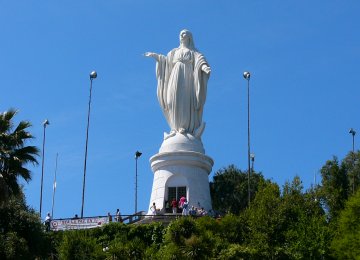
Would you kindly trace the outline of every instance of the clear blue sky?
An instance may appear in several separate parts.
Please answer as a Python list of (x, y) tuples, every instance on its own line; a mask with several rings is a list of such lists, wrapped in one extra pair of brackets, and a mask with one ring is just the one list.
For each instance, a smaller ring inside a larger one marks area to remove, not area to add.
[[(157, 153), (162, 141), (163, 134), (168, 128), (157, 101), (156, 94), (155, 62), (142, 56), (145, 51), (164, 53), (179, 45), (178, 36), (180, 30), (186, 28), (193, 32), (196, 46), (207, 58), (212, 68), (204, 114), (207, 126), (203, 135), (203, 142), (206, 153), (216, 161), (209, 179), (220, 168), (233, 164), (246, 171), (247, 165), (247, 122), (246, 83), (241, 74), (246, 70), (251, 71), (251, 150), (256, 154), (255, 169), (281, 185), (298, 174), (307, 189), (325, 161), (335, 155), (342, 159), (352, 147), (352, 139), (348, 131), (351, 126), (360, 132), (359, 112), (360, 82), (360, 1), (341, 1), (285, 1), (281, 0), (269, 1), (183, 1), (177, 6), (178, 1), (119, 0), (95, 1), (30, 1), (26, 0), (12, 1), (0, 0), (0, 94), (0, 112), (12, 107), (19, 109), (18, 120), (30, 120), (33, 125), (31, 132), (37, 137), (31, 144), (42, 147), (42, 123), (47, 117), (51, 124), (47, 129), (43, 202), (43, 214), (51, 210), (52, 185), (54, 174), (56, 153), (59, 153), (57, 186), (54, 217), (70, 217), (80, 213), (89, 84), (89, 73), (95, 68), (99, 77), (94, 81), (89, 134), (88, 161), (84, 216), (104, 215), (119, 208), (124, 215), (134, 212), (135, 151), (140, 150), (144, 155), (138, 160), (139, 186), (139, 209), (148, 210), (153, 177), (148, 158)], [(24, 186), (28, 204), (39, 210), (41, 161), (39, 157), (39, 166), (32, 168), (33, 180)]]

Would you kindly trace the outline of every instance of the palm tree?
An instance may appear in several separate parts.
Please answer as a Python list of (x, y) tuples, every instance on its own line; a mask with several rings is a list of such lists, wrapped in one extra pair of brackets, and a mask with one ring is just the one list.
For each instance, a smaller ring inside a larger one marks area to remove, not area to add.
[(28, 121), (22, 121), (14, 128), (13, 117), (19, 112), (11, 108), (10, 110), (0, 114), (0, 205), (5, 202), (10, 195), (18, 195), (22, 191), (18, 182), (18, 176), (27, 182), (32, 179), (30, 170), (26, 168), (26, 164), (31, 163), (34, 165), (38, 164), (36, 158), (39, 154), (39, 149), (34, 146), (25, 146), (25, 142), (34, 138), (27, 130), (31, 125)]

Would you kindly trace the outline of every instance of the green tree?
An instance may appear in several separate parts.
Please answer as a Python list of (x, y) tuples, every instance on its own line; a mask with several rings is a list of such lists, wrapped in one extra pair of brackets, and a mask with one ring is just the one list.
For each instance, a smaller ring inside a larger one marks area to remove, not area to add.
[(157, 259), (208, 259), (213, 256), (221, 243), (224, 242), (217, 239), (215, 234), (217, 231), (218, 225), (215, 220), (209, 217), (205, 217), (195, 220), (190, 217), (184, 217), (171, 222), (166, 231), (164, 242), (160, 249), (159, 253), (157, 255)]
[(107, 259), (144, 259), (144, 257), (145, 251), (147, 247), (143, 240), (137, 237), (132, 238), (134, 239), (124, 240), (121, 238), (116, 238), (112, 241), (110, 243), (108, 247), (109, 249), (107, 253), (106, 254), (108, 255)]
[(230, 255), (243, 256), (247, 259), (315, 259), (329, 258), (329, 242), (331, 238), (325, 213), (312, 190), (307, 193), (302, 192), (303, 187), (300, 178), (296, 176), (291, 183), (285, 183), (282, 194), (277, 184), (269, 182), (263, 183), (250, 207), (246, 211), (240, 215), (245, 222), (243, 230), (244, 238), (244, 242), (238, 246), (232, 247), (231, 251), (224, 251), (225, 255)]
[(281, 213), (281, 195), (279, 186), (276, 184), (268, 181), (262, 183), (250, 207), (246, 209), (242, 215), (244, 220), (247, 220), (247, 224), (249, 232), (247, 235), (245, 242), (248, 248), (247, 248), (246, 252), (250, 252), (254, 255), (248, 258), (276, 259), (284, 257), (284, 250), (282, 246), (285, 240), (284, 233), (284, 217)]
[(316, 259), (329, 258), (329, 243), (331, 236), (325, 213), (316, 197), (316, 191), (312, 189), (305, 193), (303, 193), (303, 187), (300, 179), (297, 175), (291, 183), (286, 183), (283, 190), (282, 202), (280, 208), (281, 215), (283, 216), (283, 230), (285, 242), (284, 245), (285, 254), (294, 259)]
[(345, 170), (348, 177), (349, 189), (349, 194), (355, 194), (359, 186), (360, 182), (360, 152), (351, 152), (346, 155), (346, 156), (342, 161), (342, 166)]
[[(230, 218), (236, 216), (229, 214), (220, 220), (207, 216), (196, 219), (196, 225), (200, 236), (202, 241), (206, 244), (207, 248), (206, 247), (207, 257), (213, 256), (212, 257), (216, 256), (223, 250), (229, 246), (229, 240), (227, 236), (226, 232), (222, 232), (225, 230), (223, 224), (225, 219), (227, 219), (227, 223), (225, 223), (225, 226), (231, 222), (231, 220), (236, 218)], [(237, 224), (241, 221), (238, 221), (231, 226), (233, 228), (228, 232), (230, 233), (238, 228), (237, 233), (240, 233), (241, 228)], [(232, 237), (232, 235), (237, 236), (233, 234), (229, 236)]]
[(13, 120), (18, 111), (11, 109), (8, 111), (0, 114), (0, 193), (0, 205), (6, 201), (9, 196), (13, 194), (16, 195), (20, 193), (20, 187), (18, 181), (18, 176), (28, 182), (31, 178), (30, 170), (25, 167), (27, 163), (37, 164), (36, 156), (38, 155), (39, 151), (35, 146), (25, 146), (26, 141), (30, 140), (34, 137), (28, 132), (28, 128), (32, 125), (26, 121), (21, 121), (15, 128)]
[[(213, 206), (214, 209), (223, 213), (227, 213), (238, 214), (248, 206), (248, 174), (240, 170), (233, 165), (231, 165), (226, 168), (221, 169), (216, 172), (210, 185), (210, 189)], [(251, 190), (250, 188), (251, 199), (254, 198), (259, 186), (259, 182), (264, 180), (264, 179), (261, 173), (255, 173), (251, 173), (250, 182)]]
[(44, 231), (44, 228), (37, 213), (26, 205), (23, 193), (16, 196), (12, 195), (4, 206), (0, 208), (0, 259), (32, 259), (36, 257), (43, 257), (49, 255), (51, 248), (51, 241), (48, 236)]
[(101, 245), (97, 243), (96, 237), (90, 235), (91, 232), (84, 230), (77, 230), (75, 231), (69, 231), (65, 232), (61, 242), (58, 249), (59, 253), (59, 259), (65, 259), (69, 260), (74, 259), (105, 259), (105, 254)]
[(345, 206), (345, 209), (341, 211), (339, 216), (337, 229), (336, 231), (336, 235), (331, 244), (334, 256), (338, 259), (360, 259), (360, 195), (360, 190), (358, 190), (357, 193), (348, 200)]
[(349, 184), (346, 165), (345, 163), (339, 164), (338, 160), (335, 156), (332, 160), (328, 160), (321, 170), (322, 180), (322, 184), (320, 190), (320, 198), (322, 202), (328, 213), (330, 220), (335, 220), (339, 213), (344, 207), (345, 202), (348, 198), (349, 192)]
[(265, 259), (253, 248), (249, 248), (249, 247), (238, 244), (230, 244), (228, 247), (221, 251), (216, 259), (227, 260), (232, 260), (245, 259), (249, 260), (256, 259)]
[(177, 245), (179, 245), (184, 244), (184, 240), (190, 238), (193, 234), (197, 234), (198, 230), (196, 226), (195, 220), (189, 217), (185, 217), (187, 218), (181, 218), (170, 223), (166, 230), (165, 238), (165, 242), (171, 242)]
[(223, 241), (227, 241), (230, 243), (243, 244), (248, 236), (249, 232), (249, 230), (248, 223), (246, 218), (244, 218), (244, 214), (240, 214), (240, 216), (230, 214), (225, 215), (219, 222), (219, 229), (218, 234)]

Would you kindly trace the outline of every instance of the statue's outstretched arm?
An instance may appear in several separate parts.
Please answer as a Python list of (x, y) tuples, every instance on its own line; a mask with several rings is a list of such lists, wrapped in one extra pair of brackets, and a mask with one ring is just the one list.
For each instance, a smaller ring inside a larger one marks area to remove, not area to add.
[(152, 52), (147, 52), (143, 55), (147, 57), (152, 57), (157, 61), (159, 61), (160, 54), (159, 54)]

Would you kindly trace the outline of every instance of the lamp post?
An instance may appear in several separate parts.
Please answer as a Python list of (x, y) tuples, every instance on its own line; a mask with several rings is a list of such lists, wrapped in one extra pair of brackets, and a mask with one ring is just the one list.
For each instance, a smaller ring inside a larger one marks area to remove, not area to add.
[(56, 186), (56, 178), (57, 172), (58, 156), (58, 152), (56, 155), (56, 162), (54, 176), (53, 191), (52, 202), (52, 206), (51, 217), (54, 218), (54, 213), (53, 215), (54, 209), (55, 198)]
[(250, 199), (251, 201), (250, 194), (250, 169), (251, 171), (250, 164), (250, 83), (249, 85), (250, 77), (250, 72), (245, 71), (243, 74), (244, 79), (247, 80), (247, 90), (248, 116), (248, 204), (250, 208)]
[(88, 111), (87, 121), (86, 140), (85, 152), (84, 167), (83, 181), (82, 198), (81, 217), (82, 218), (83, 218), (84, 200), (85, 190), (86, 172), (87, 160), (88, 142), (88, 137), (90, 118), (91, 101), (92, 93), (92, 85), (93, 79), (97, 78), (97, 73), (96, 71), (92, 71), (89, 76), (90, 76), (90, 90), (89, 94)]
[[(353, 128), (350, 128), (349, 132), (352, 136), (352, 150), (353, 164), (353, 168), (355, 164), (355, 148), (354, 143), (356, 132)], [(355, 172), (353, 172), (353, 181), (352, 185), (353, 195), (355, 191)]]
[(137, 182), (138, 170), (137, 163), (138, 159), (142, 154), (141, 152), (137, 151), (135, 153), (135, 212), (134, 212), (136, 215), (137, 211)]
[(250, 154), (251, 162), (251, 173), (253, 173), (254, 172), (254, 168), (255, 154), (253, 153)]
[(46, 119), (43, 123), (43, 139), (42, 156), (42, 169), (41, 182), (40, 199), (40, 219), (42, 215), (42, 201), (43, 185), (44, 167), (45, 146), (46, 134), (46, 126), (50, 124), (48, 120)]
[(350, 128), (349, 132), (352, 136), (352, 152), (354, 153), (355, 152), (354, 149), (354, 141), (356, 133), (356, 131), (352, 128)]

